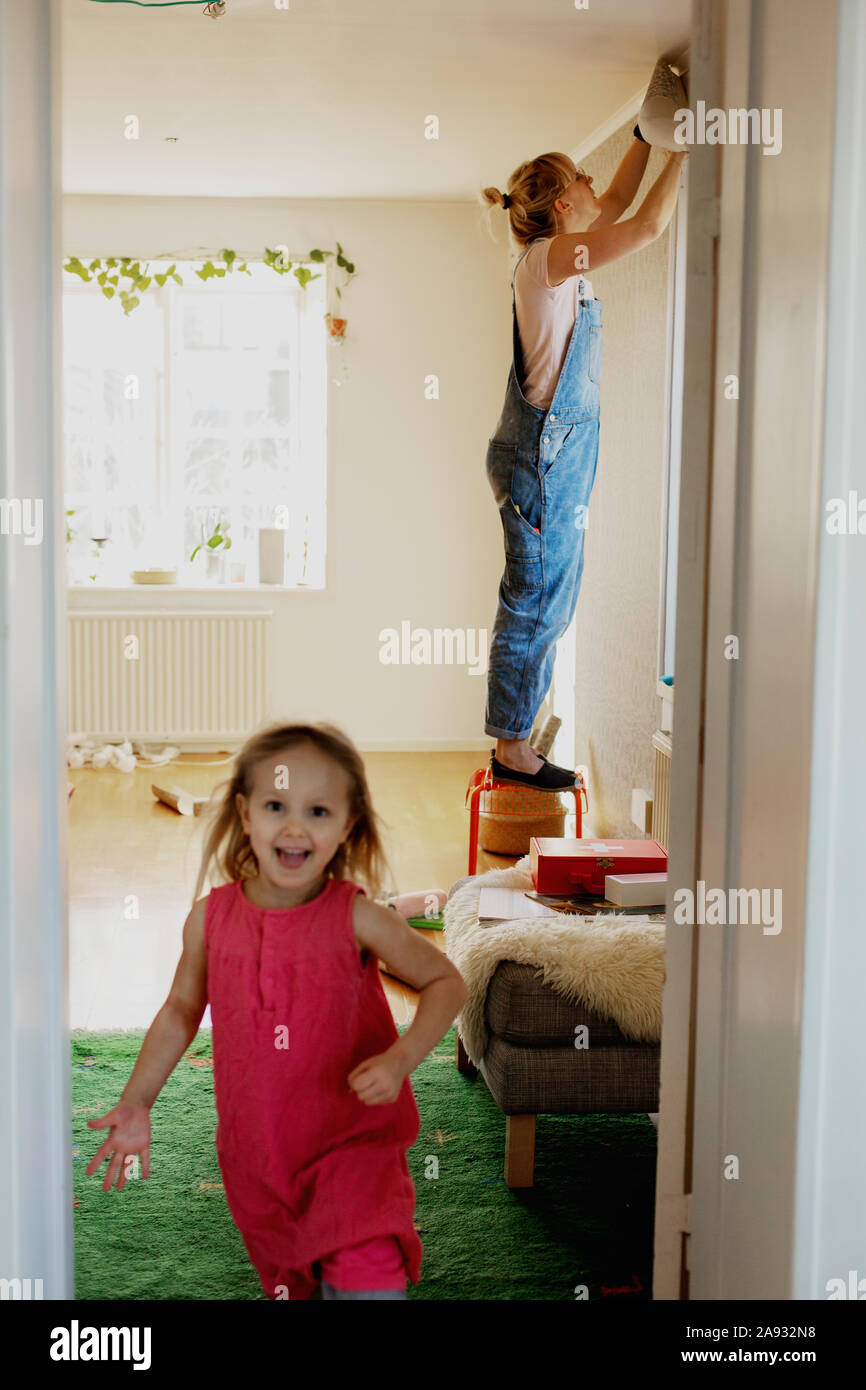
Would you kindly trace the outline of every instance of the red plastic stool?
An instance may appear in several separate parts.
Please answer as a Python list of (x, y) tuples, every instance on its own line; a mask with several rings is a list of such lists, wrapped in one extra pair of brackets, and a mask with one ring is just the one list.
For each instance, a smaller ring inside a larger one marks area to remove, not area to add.
[[(470, 807), (470, 828), (468, 873), (473, 876), (477, 872), (480, 796), (484, 792), (501, 788), (510, 789), (518, 784), (508, 783), (494, 778), (489, 765), (472, 773), (467, 790), (464, 804)], [(588, 810), (588, 793), (581, 773), (575, 773), (575, 786), (557, 789), (557, 794), (575, 794), (576, 837), (580, 839), (582, 832), (582, 814)]]

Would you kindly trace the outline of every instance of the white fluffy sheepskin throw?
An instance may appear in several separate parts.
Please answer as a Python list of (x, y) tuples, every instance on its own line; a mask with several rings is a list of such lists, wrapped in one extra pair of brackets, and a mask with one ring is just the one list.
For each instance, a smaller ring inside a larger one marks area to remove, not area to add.
[(592, 917), (569, 916), (558, 919), (530, 918), (481, 926), (477, 918), (481, 886), (517, 889), (532, 889), (528, 854), (512, 867), (475, 876), (457, 890), (445, 905), (443, 916), (447, 954), (459, 970), (468, 987), (468, 997), (456, 1023), (468, 1056), (476, 1066), (485, 1053), (489, 1037), (485, 1021), (485, 1000), (490, 980), (501, 960), (537, 966), (541, 979), (563, 995), (602, 1017), (613, 1020), (627, 1037), (641, 1042), (658, 1042), (661, 1036), (662, 996), (664, 980), (664, 924), (604, 915)]

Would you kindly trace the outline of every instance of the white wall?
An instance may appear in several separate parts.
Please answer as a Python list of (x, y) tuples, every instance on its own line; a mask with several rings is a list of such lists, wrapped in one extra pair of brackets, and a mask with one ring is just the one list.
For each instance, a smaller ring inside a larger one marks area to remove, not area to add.
[[(603, 351), (599, 461), (589, 512), (584, 569), (575, 619), (574, 758), (589, 768), (590, 822), (597, 835), (639, 837), (631, 819), (632, 787), (652, 788), (653, 768), (652, 732), (658, 727), (657, 681), (660, 572), (666, 456), (666, 367), (669, 336), (670, 228), (641, 252), (591, 274), (594, 293), (602, 301)], [(581, 160), (599, 190), (607, 186), (632, 139), (633, 119)], [(663, 155), (652, 150), (640, 188), (627, 216), (636, 210), (663, 167)], [(569, 749), (558, 750), (560, 763)]]
[[(455, 666), (385, 666), (379, 662), (379, 632), (409, 619), (413, 627), (484, 629), (492, 627), (501, 566), (501, 527), (484, 471), (486, 444), (499, 415), (511, 353), (511, 308), (507, 246), (492, 242), (476, 204), (452, 202), (197, 199), (67, 196), (64, 200), (63, 255), (129, 254), (143, 257), (231, 246), (247, 254), (284, 242), (295, 255), (339, 240), (359, 270), (346, 295), (348, 379), (329, 393), (329, 592), (250, 594), (248, 603), (274, 608), (270, 715), (334, 720), (368, 748), (483, 747), (485, 680)], [(73, 590), (70, 604), (105, 607), (108, 599), (153, 607), (154, 594)], [(429, 373), (439, 375), (439, 400), (424, 399), (424, 380)], [(222, 590), (218, 602), (242, 602), (244, 596)], [(174, 591), (164, 601), (182, 604), (184, 595)]]

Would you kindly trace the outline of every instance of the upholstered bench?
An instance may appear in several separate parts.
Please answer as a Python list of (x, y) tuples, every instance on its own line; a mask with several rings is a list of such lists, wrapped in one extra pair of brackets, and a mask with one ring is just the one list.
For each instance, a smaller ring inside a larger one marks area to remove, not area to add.
[[(537, 920), (482, 927), (477, 921), (477, 897), (482, 882), (518, 887), (529, 878), (525, 859), (512, 870), (499, 870), (455, 883), (444, 911), (446, 948), (466, 978), (471, 994), (458, 1019), (457, 1067), (466, 1077), (480, 1073), (506, 1118), (505, 1181), (510, 1188), (533, 1186), (536, 1118), (537, 1114), (654, 1112), (658, 1110), (661, 990), (663, 982), (663, 924), (628, 923), (628, 919), (566, 918), (545, 929)], [(620, 1007), (617, 989), (623, 982), (633, 991), (646, 990), (645, 1011)], [(583, 955), (586, 985), (575, 983), (568, 969), (569, 941), (573, 932), (575, 957)], [(619, 973), (612, 989), (606, 987), (604, 972)]]

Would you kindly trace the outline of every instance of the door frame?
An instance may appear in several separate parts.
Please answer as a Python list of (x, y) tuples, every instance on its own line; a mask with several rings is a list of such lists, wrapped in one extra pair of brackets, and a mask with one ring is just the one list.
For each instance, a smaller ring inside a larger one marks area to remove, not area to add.
[[(836, 44), (836, 5), (816, 9), (804, 0), (695, 0), (689, 97), (719, 108), (783, 109), (783, 153), (767, 157), (759, 146), (698, 146), (691, 155), (682, 488), (678, 546), (677, 661), (672, 773), (654, 1298), (706, 1300), (791, 1298), (796, 1238), (796, 1146), (805, 1119), (799, 1089), (802, 1022), (818, 562)], [(783, 892), (783, 930), (767, 935), (761, 925), (676, 925), (674, 894), (699, 882), (730, 889), (759, 886)], [(808, 85), (794, 54), (803, 48), (811, 55)], [(803, 200), (803, 167), (810, 170), (809, 197)], [(741, 644), (737, 658), (729, 658), (731, 635)]]
[[(675, 637), (676, 657), (673, 746), (671, 769), (667, 920), (671, 923), (673, 885), (697, 879), (701, 800), (703, 791), (703, 670), (706, 641), (704, 607), (714, 362), (716, 254), (718, 203), (718, 146), (702, 146), (690, 153), (687, 195), (686, 296), (684, 338)], [(694, 1113), (694, 1023), (697, 945), (693, 932), (666, 930), (655, 1217), (653, 1299), (687, 1298), (687, 1250)], [(689, 58), (689, 99), (714, 105), (720, 88), (721, 7), (713, 0), (694, 0)]]
[(3, 497), (42, 503), (42, 543), (25, 545), (23, 534), (0, 536), (0, 595), (3, 656), (0, 671), (0, 839), (3, 860), (12, 871), (0, 874), (0, 930), (4, 955), (0, 987), (0, 1277), (33, 1282), (22, 1296), (65, 1299), (74, 1297), (66, 866), (67, 780), (65, 750), (65, 527), (60, 442), (61, 331), (60, 0), (0, 0), (0, 254), (7, 272), (0, 280), (0, 487)]

